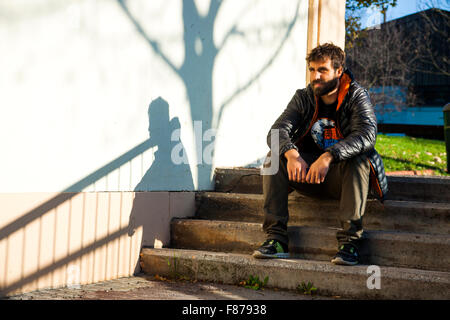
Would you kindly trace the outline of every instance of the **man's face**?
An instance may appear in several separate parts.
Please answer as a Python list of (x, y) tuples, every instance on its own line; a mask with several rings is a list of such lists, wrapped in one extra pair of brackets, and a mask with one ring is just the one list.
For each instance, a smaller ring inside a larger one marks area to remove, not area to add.
[(311, 61), (309, 65), (310, 78), (314, 93), (317, 96), (323, 96), (329, 93), (338, 87), (339, 83), (339, 79), (342, 74), (342, 68), (335, 70), (332, 65), (329, 57), (324, 60), (318, 61)]

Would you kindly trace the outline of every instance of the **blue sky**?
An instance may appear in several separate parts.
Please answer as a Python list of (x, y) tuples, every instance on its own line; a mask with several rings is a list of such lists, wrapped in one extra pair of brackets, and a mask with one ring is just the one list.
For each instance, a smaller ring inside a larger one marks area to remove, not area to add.
[[(448, 10), (450, 10), (450, 0), (398, 0), (396, 7), (389, 9), (387, 13), (387, 21), (395, 19), (423, 10), (422, 8), (426, 8), (426, 3), (433, 3), (436, 7)], [(382, 15), (374, 10), (365, 10), (365, 12), (361, 12), (361, 20), (363, 28), (372, 26), (383, 22)]]

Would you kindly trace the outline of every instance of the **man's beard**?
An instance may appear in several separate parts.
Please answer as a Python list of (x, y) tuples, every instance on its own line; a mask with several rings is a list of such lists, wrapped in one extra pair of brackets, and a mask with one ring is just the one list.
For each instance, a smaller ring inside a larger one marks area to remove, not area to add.
[[(321, 80), (316, 80), (312, 81), (312, 85), (313, 89), (315, 95), (320, 97), (325, 95), (337, 88), (339, 83), (339, 79), (340, 78), (336, 77), (335, 78), (329, 81), (325, 82)], [(318, 83), (322, 84), (320, 85), (322, 86), (317, 87), (314, 85)]]

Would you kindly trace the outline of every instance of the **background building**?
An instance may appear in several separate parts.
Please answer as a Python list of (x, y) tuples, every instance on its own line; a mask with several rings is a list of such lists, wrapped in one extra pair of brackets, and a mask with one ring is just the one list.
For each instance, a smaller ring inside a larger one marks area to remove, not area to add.
[(402, 132), (414, 136), (419, 136), (443, 140), (443, 118), (442, 109), (444, 105), (450, 101), (450, 57), (449, 52), (450, 12), (442, 9), (429, 9), (381, 24), (361, 32), (355, 46), (347, 51), (347, 64), (354, 73), (357, 80), (370, 90), (372, 99), (376, 105), (380, 132)]

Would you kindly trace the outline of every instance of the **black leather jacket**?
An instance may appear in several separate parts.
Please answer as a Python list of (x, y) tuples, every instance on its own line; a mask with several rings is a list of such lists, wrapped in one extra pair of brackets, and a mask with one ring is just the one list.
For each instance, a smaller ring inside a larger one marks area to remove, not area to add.
[[(383, 202), (388, 190), (384, 167), (381, 157), (374, 148), (377, 134), (377, 121), (368, 92), (355, 81), (350, 71), (346, 69), (341, 78), (338, 96), (338, 102), (336, 116), (337, 129), (343, 139), (325, 150), (332, 154), (335, 162), (348, 159), (360, 154), (364, 154), (368, 157), (371, 167), (371, 189), (378, 198)], [(314, 96), (311, 84), (306, 89), (298, 89), (280, 117), (276, 120), (271, 129), (279, 129), (279, 149), (280, 155), (291, 149), (298, 150), (298, 146), (309, 131), (316, 120), (318, 113), (317, 97)], [(269, 130), (267, 142), (271, 147), (271, 130)]]

